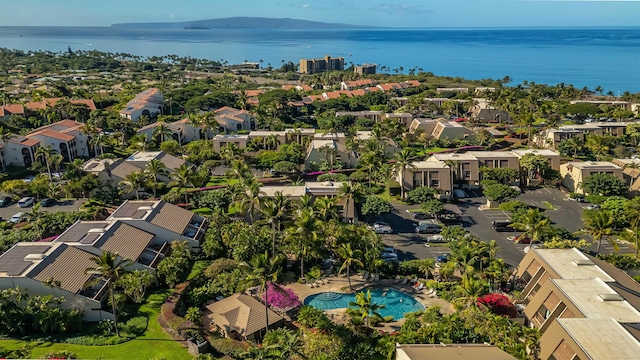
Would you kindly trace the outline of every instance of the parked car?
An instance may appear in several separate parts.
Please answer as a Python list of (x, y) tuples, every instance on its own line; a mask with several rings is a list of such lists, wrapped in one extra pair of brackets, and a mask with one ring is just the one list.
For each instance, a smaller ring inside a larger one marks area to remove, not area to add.
[(411, 214), (411, 217), (416, 220), (422, 220), (433, 219), (433, 217), (432, 215), (421, 212), (415, 212)]
[(9, 219), (9, 222), (13, 223), (17, 223), (19, 222), (24, 218), (25, 214), (24, 212), (19, 212), (15, 214)]
[(49, 207), (53, 206), (57, 204), (57, 200), (50, 198), (46, 198), (42, 200), (41, 199), (40, 203), (42, 207)]
[(512, 222), (508, 220), (505, 220), (501, 221), (492, 221), (492, 226), (495, 231), (500, 232), (514, 232), (517, 230), (514, 228), (509, 226), (513, 223)]
[(381, 226), (377, 227), (374, 227), (374, 232), (378, 234), (391, 234), (393, 231), (391, 227), (389, 226)]
[(397, 262), (398, 260), (398, 255), (395, 253), (391, 253), (385, 252), (381, 254), (381, 256), (382, 260), (389, 261)]
[(447, 225), (453, 225), (460, 224), (462, 220), (460, 216), (450, 211), (446, 211), (438, 215), (438, 219), (442, 224)]
[(24, 182), (28, 183), (32, 182), (35, 178), (35, 176), (31, 175), (28, 176), (23, 179)]
[(590, 210), (595, 210), (600, 208), (600, 206), (595, 204), (591, 205), (590, 205), (585, 208), (585, 209)]
[(454, 188), (453, 193), (457, 198), (466, 198), (468, 197), (465, 191), (461, 189), (455, 189)]
[(415, 231), (420, 234), (439, 234), (442, 230), (442, 226), (438, 224), (422, 224), (424, 225), (420, 225), (416, 226)]
[(7, 196), (0, 198), (0, 207), (6, 207), (12, 203), (12, 198)]
[(374, 229), (375, 228), (382, 227), (388, 227), (390, 226), (387, 222), (379, 221), (378, 221), (373, 224)]
[(451, 254), (442, 254), (436, 257), (436, 262), (439, 263), (445, 263), (449, 261), (450, 255)]
[(383, 253), (396, 253), (396, 250), (392, 247), (384, 247), (383, 249)]
[(445, 238), (441, 235), (437, 234), (433, 235), (430, 235), (426, 237), (426, 244), (433, 243), (442, 243), (447, 242)]
[(35, 202), (35, 198), (31, 197), (25, 197), (18, 201), (18, 206), (22, 208), (24, 208), (32, 206)]

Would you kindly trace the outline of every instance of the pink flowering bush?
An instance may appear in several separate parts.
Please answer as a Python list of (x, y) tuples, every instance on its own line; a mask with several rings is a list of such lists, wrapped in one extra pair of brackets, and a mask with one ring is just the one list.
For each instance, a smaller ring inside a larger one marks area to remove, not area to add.
[(267, 285), (267, 290), (262, 296), (263, 302), (265, 299), (265, 295), (267, 295), (268, 305), (278, 308), (282, 309), (296, 307), (301, 305), (301, 302), (298, 296), (291, 289), (283, 287), (277, 284), (271, 283), (269, 282)]

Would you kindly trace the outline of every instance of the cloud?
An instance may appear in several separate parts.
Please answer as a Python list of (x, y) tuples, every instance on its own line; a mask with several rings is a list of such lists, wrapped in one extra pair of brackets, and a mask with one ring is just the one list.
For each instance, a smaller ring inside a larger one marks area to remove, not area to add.
[(400, 3), (392, 4), (384, 3), (380, 3), (373, 6), (371, 10), (379, 12), (383, 12), (397, 14), (405, 14), (412, 13), (410, 14), (423, 13), (433, 13), (434, 10), (425, 6), (421, 4), (414, 4)]
[(303, 7), (301, 8), (308, 8), (312, 6), (309, 4), (305, 4), (301, 6)]
[(175, 19), (175, 15), (173, 12), (172, 15), (171, 13), (169, 17), (173, 19), (174, 17)]

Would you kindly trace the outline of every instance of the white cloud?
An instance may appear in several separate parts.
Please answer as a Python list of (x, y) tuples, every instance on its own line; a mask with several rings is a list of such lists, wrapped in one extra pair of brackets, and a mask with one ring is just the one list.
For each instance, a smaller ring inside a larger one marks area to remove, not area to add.
[(304, 8), (308, 8), (312, 6), (309, 4), (305, 4), (301, 6)]

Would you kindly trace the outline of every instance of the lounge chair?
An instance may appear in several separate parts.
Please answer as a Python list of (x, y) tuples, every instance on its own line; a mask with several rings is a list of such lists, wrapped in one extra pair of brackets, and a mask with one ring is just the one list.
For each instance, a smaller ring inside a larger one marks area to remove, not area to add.
[(432, 298), (436, 298), (437, 296), (437, 290), (436, 292), (435, 288), (430, 296)]
[(420, 291), (424, 289), (424, 285), (423, 283), (419, 283), (419, 285), (413, 288), (417, 291)]
[(428, 289), (428, 290), (425, 294), (430, 296), (431, 295), (433, 294), (434, 289)]
[(379, 275), (380, 277), (379, 273), (376, 273), (373, 280), (375, 282), (379, 281)]
[(401, 283), (402, 285), (406, 285), (408, 283), (409, 279), (408, 277), (405, 277)]
[(397, 283), (398, 283), (402, 280), (401, 276), (397, 275), (394, 282)]
[(316, 288), (315, 283), (310, 283), (308, 284), (310, 288), (315, 288), (315, 286)]

